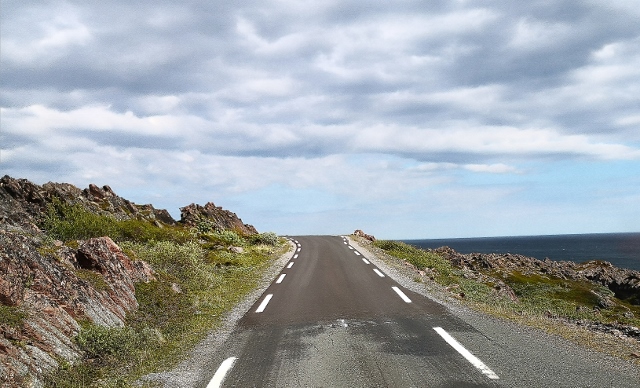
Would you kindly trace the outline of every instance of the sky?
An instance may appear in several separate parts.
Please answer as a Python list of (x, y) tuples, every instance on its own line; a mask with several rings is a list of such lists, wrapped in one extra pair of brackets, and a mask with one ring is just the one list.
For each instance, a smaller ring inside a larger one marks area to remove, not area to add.
[(640, 9), (636, 0), (533, 0), (529, 1), (453, 0), (375, 2), (350, 0), (168, 1), (164, 0), (48, 1), (0, 0), (0, 174), (42, 182), (67, 182), (83, 188), (92, 183), (111, 186), (116, 193), (138, 204), (151, 203), (179, 218), (181, 206), (210, 201), (232, 211), (262, 232), (271, 231), (284, 235), (345, 234), (359, 228), (379, 238), (404, 239), (621, 232), (640, 232)]

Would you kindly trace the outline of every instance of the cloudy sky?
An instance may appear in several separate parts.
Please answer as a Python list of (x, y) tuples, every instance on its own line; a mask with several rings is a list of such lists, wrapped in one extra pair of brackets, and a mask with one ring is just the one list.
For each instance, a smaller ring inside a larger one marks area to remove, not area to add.
[(382, 238), (426, 238), (640, 231), (640, 10), (637, 0), (547, 0), (513, 1), (492, 0), (374, 1), (355, 0), (163, 1), (40, 1), (0, 0), (0, 104), (1, 110), (0, 173), (42, 184), (48, 181), (68, 182), (84, 188), (90, 183), (108, 184), (120, 195), (137, 203), (152, 203), (178, 217), (180, 206), (211, 201), (232, 211), (261, 230), (286, 234), (342, 234), (358, 228)]

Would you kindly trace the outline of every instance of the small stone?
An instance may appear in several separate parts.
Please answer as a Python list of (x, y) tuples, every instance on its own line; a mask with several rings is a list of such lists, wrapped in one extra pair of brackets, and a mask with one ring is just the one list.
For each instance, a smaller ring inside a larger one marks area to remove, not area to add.
[(171, 284), (171, 289), (174, 293), (178, 294), (182, 294), (182, 290), (180, 286), (178, 284), (174, 283)]
[(228, 248), (230, 252), (239, 254), (244, 253), (244, 249), (241, 247), (232, 246)]

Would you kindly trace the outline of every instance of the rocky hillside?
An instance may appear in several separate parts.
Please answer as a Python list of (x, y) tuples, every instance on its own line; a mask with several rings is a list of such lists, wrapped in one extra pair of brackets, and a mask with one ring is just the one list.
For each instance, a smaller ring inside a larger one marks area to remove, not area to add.
[[(633, 305), (640, 305), (640, 272), (628, 269), (619, 268), (606, 261), (589, 261), (582, 263), (578, 263), (567, 261), (553, 261), (549, 259), (543, 260), (516, 254), (462, 254), (448, 247), (442, 247), (432, 251), (451, 261), (453, 265), (465, 271), (468, 276), (480, 276), (477, 274), (493, 274), (496, 285), (503, 278), (511, 276), (515, 273), (525, 276), (544, 276), (550, 278), (575, 281), (585, 281), (592, 282), (605, 287), (611, 291), (614, 297), (628, 302)], [(604, 309), (613, 302), (608, 301), (606, 296), (599, 296), (599, 303)]]
[(183, 218), (176, 222), (166, 210), (156, 209), (150, 205), (138, 205), (116, 195), (110, 187), (91, 185), (83, 190), (69, 184), (59, 183), (34, 184), (26, 180), (4, 176), (0, 181), (0, 387), (42, 386), (42, 374), (60, 365), (81, 358), (82, 354), (74, 338), (86, 323), (108, 327), (123, 326), (127, 315), (138, 308), (135, 292), (135, 283), (154, 281), (157, 275), (152, 267), (143, 260), (133, 260), (108, 236), (62, 241), (54, 239), (46, 229), (53, 219), (67, 212), (80, 210), (92, 215), (107, 216), (96, 220), (133, 221), (130, 233), (145, 232), (145, 225), (153, 225), (159, 231), (172, 225), (184, 225), (186, 230), (190, 227), (205, 227), (209, 230), (232, 230), (241, 235), (252, 235), (257, 233), (253, 226), (244, 224), (235, 214), (209, 203), (204, 206), (192, 204), (181, 209)]

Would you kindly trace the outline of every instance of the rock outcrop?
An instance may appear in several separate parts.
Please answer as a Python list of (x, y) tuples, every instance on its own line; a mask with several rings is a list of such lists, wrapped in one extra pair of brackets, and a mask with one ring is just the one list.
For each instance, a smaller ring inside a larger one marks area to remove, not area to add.
[(112, 216), (119, 220), (132, 219), (148, 220), (157, 223), (172, 224), (176, 222), (165, 209), (156, 209), (151, 205), (138, 205), (115, 194), (111, 188), (106, 185), (102, 187), (92, 184), (87, 188), (82, 190), (70, 184), (50, 182), (40, 186), (25, 179), (16, 179), (5, 175), (0, 180), (0, 224), (12, 226), (33, 231), (39, 231), (36, 225), (45, 213), (48, 205), (55, 199), (70, 205), (78, 204), (89, 211), (99, 214)]
[(526, 275), (536, 275), (551, 276), (559, 279), (594, 282), (604, 286), (613, 291), (616, 297), (640, 306), (640, 272), (628, 269), (619, 268), (606, 261), (590, 261), (583, 263), (578, 263), (567, 261), (554, 261), (547, 259), (543, 260), (516, 254), (481, 254), (477, 253), (467, 254), (462, 254), (448, 247), (441, 247), (433, 251), (450, 260), (453, 265), (465, 270), (476, 273), (480, 273), (488, 271), (499, 274), (507, 274), (517, 272)]
[(367, 234), (361, 230), (359, 229), (358, 229), (354, 231), (353, 235), (360, 237), (373, 242), (374, 241), (376, 241), (376, 239), (374, 236)]
[(259, 233), (252, 225), (244, 224), (240, 218), (235, 213), (216, 206), (213, 202), (209, 202), (203, 206), (193, 203), (187, 206), (180, 208), (181, 212), (181, 218), (180, 222), (188, 226), (196, 227), (203, 223), (207, 224), (210, 228), (218, 231), (225, 230), (232, 230), (242, 235), (247, 236)]
[(43, 242), (40, 236), (0, 229), (0, 304), (15, 308), (24, 313), (24, 321), (19, 325), (11, 325), (0, 321), (0, 386), (23, 386), (28, 375), (32, 384), (37, 386), (39, 377), (46, 370), (57, 366), (59, 358), (70, 361), (80, 358), (80, 353), (72, 338), (80, 331), (79, 320), (87, 320), (95, 324), (107, 326), (122, 326), (127, 313), (138, 308), (135, 296), (134, 282), (148, 282), (155, 278), (150, 267), (142, 261), (131, 261), (109, 237), (91, 239), (81, 243), (77, 250), (62, 246), (55, 252), (42, 253)]

